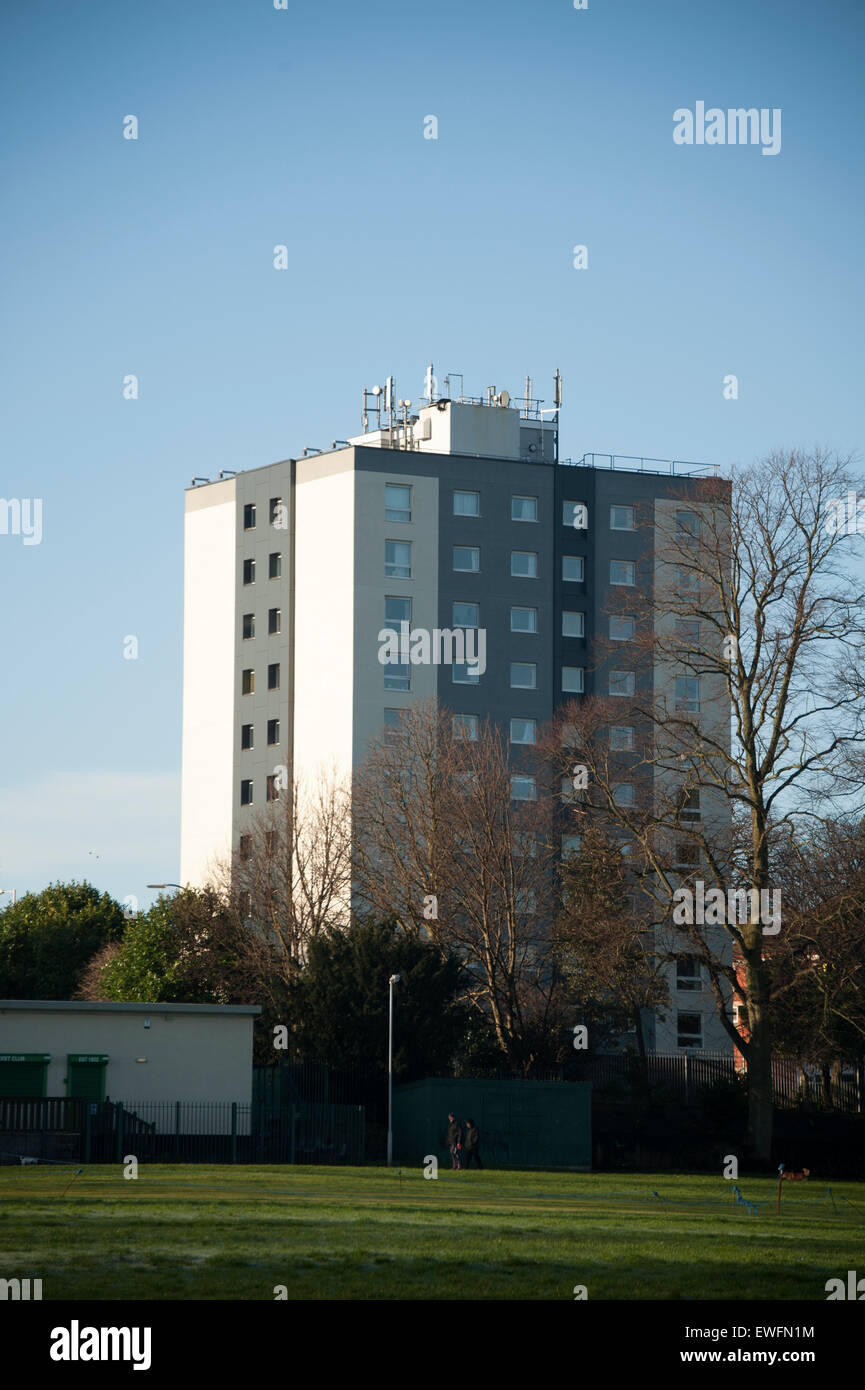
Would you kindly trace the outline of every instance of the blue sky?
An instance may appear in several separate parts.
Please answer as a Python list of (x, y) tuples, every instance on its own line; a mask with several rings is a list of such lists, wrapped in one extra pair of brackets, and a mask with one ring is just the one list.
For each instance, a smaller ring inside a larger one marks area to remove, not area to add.
[[(865, 10), (857, 0), (654, 0), (594, 0), (577, 12), (571, 0), (349, 3), (153, 1), (143, 6), (5, 0), (0, 28), (3, 217), (2, 497), (43, 499), (42, 543), (0, 534), (3, 671), (0, 887), (23, 891), (74, 876), (147, 904), (146, 882), (178, 877), (184, 488), (193, 476), (258, 466), (360, 430), (360, 389), (394, 373), (400, 395), (421, 396), (426, 364), (464, 374), (465, 390), (480, 394), (490, 382), (521, 395), (526, 372), (549, 400), (555, 366), (564, 373), (563, 456), (602, 451), (733, 464), (785, 445), (861, 452), (863, 437), (863, 177)], [(676, 146), (672, 112), (696, 105), (782, 109), (782, 149), (773, 157), (752, 146)], [(273, 269), (274, 245), (289, 247), (289, 269)], [(139, 399), (123, 400), (123, 378), (139, 377)], [(121, 136), (127, 114), (139, 117), (138, 141)], [(588, 269), (572, 268), (574, 245), (588, 246)], [(725, 375), (738, 376), (739, 399), (723, 399)], [(139, 659), (123, 660), (125, 636), (138, 637)], [(425, 116), (438, 117), (438, 139), (423, 139)]]

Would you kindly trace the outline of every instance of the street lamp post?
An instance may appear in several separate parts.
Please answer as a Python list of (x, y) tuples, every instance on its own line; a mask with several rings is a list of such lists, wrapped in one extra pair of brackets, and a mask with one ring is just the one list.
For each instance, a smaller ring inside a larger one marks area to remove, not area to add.
[(182, 890), (183, 886), (177, 883), (149, 883), (145, 886), (150, 889), (160, 889), (170, 887), (174, 887)]
[(0, 896), (10, 893), (12, 898), (12, 906), (16, 905), (17, 899), (17, 890), (10, 890), (0, 889)]
[(389, 1025), (388, 1048), (388, 1123), (387, 1146), (387, 1166), (392, 1167), (393, 1136), (392, 1131), (392, 1078), (393, 1056), (393, 988), (400, 980), (399, 974), (393, 974), (389, 980)]

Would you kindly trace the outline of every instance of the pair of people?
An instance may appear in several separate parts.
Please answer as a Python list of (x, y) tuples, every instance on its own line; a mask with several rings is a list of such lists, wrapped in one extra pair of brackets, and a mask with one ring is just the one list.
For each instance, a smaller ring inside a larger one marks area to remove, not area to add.
[(474, 1161), (479, 1169), (484, 1168), (479, 1153), (479, 1130), (472, 1118), (465, 1120), (465, 1133), (452, 1111), (448, 1116), (447, 1138), (446, 1142), (451, 1155), (453, 1169), (459, 1171), (463, 1169), (463, 1156), (465, 1160), (464, 1168), (468, 1169)]

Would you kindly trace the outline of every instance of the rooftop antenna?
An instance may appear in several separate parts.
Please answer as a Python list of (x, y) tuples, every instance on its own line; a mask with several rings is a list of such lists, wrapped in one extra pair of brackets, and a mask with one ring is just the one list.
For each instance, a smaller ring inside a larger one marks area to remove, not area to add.
[(433, 363), (430, 363), (427, 369), (425, 383), (426, 398), (431, 405), (435, 398), (436, 383), (434, 373)]
[(393, 408), (395, 385), (393, 376), (389, 375), (386, 379), (384, 391), (384, 412), (388, 419), (389, 424), (393, 424)]
[(562, 379), (560, 371), (557, 366), (555, 373), (554, 380), (554, 401), (556, 408), (556, 413), (554, 417), (555, 427), (554, 450), (555, 448), (555, 461), (557, 465), (559, 461), (559, 412), (562, 402)]
[(526, 378), (526, 389), (525, 393), (526, 397), (526, 419), (530, 418), (532, 402), (532, 378), (527, 375)]

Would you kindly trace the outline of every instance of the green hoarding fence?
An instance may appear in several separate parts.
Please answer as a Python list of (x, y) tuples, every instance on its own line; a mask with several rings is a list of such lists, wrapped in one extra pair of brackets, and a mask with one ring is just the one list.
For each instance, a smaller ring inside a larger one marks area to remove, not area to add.
[(565, 1168), (588, 1171), (591, 1166), (591, 1084), (586, 1082), (550, 1082), (433, 1078), (394, 1088), (394, 1156), (400, 1163), (421, 1165), (428, 1154), (437, 1156), (441, 1163), (451, 1163), (446, 1144), (447, 1115), (452, 1111), (463, 1125), (470, 1116), (480, 1130), (480, 1154), (485, 1167)]

